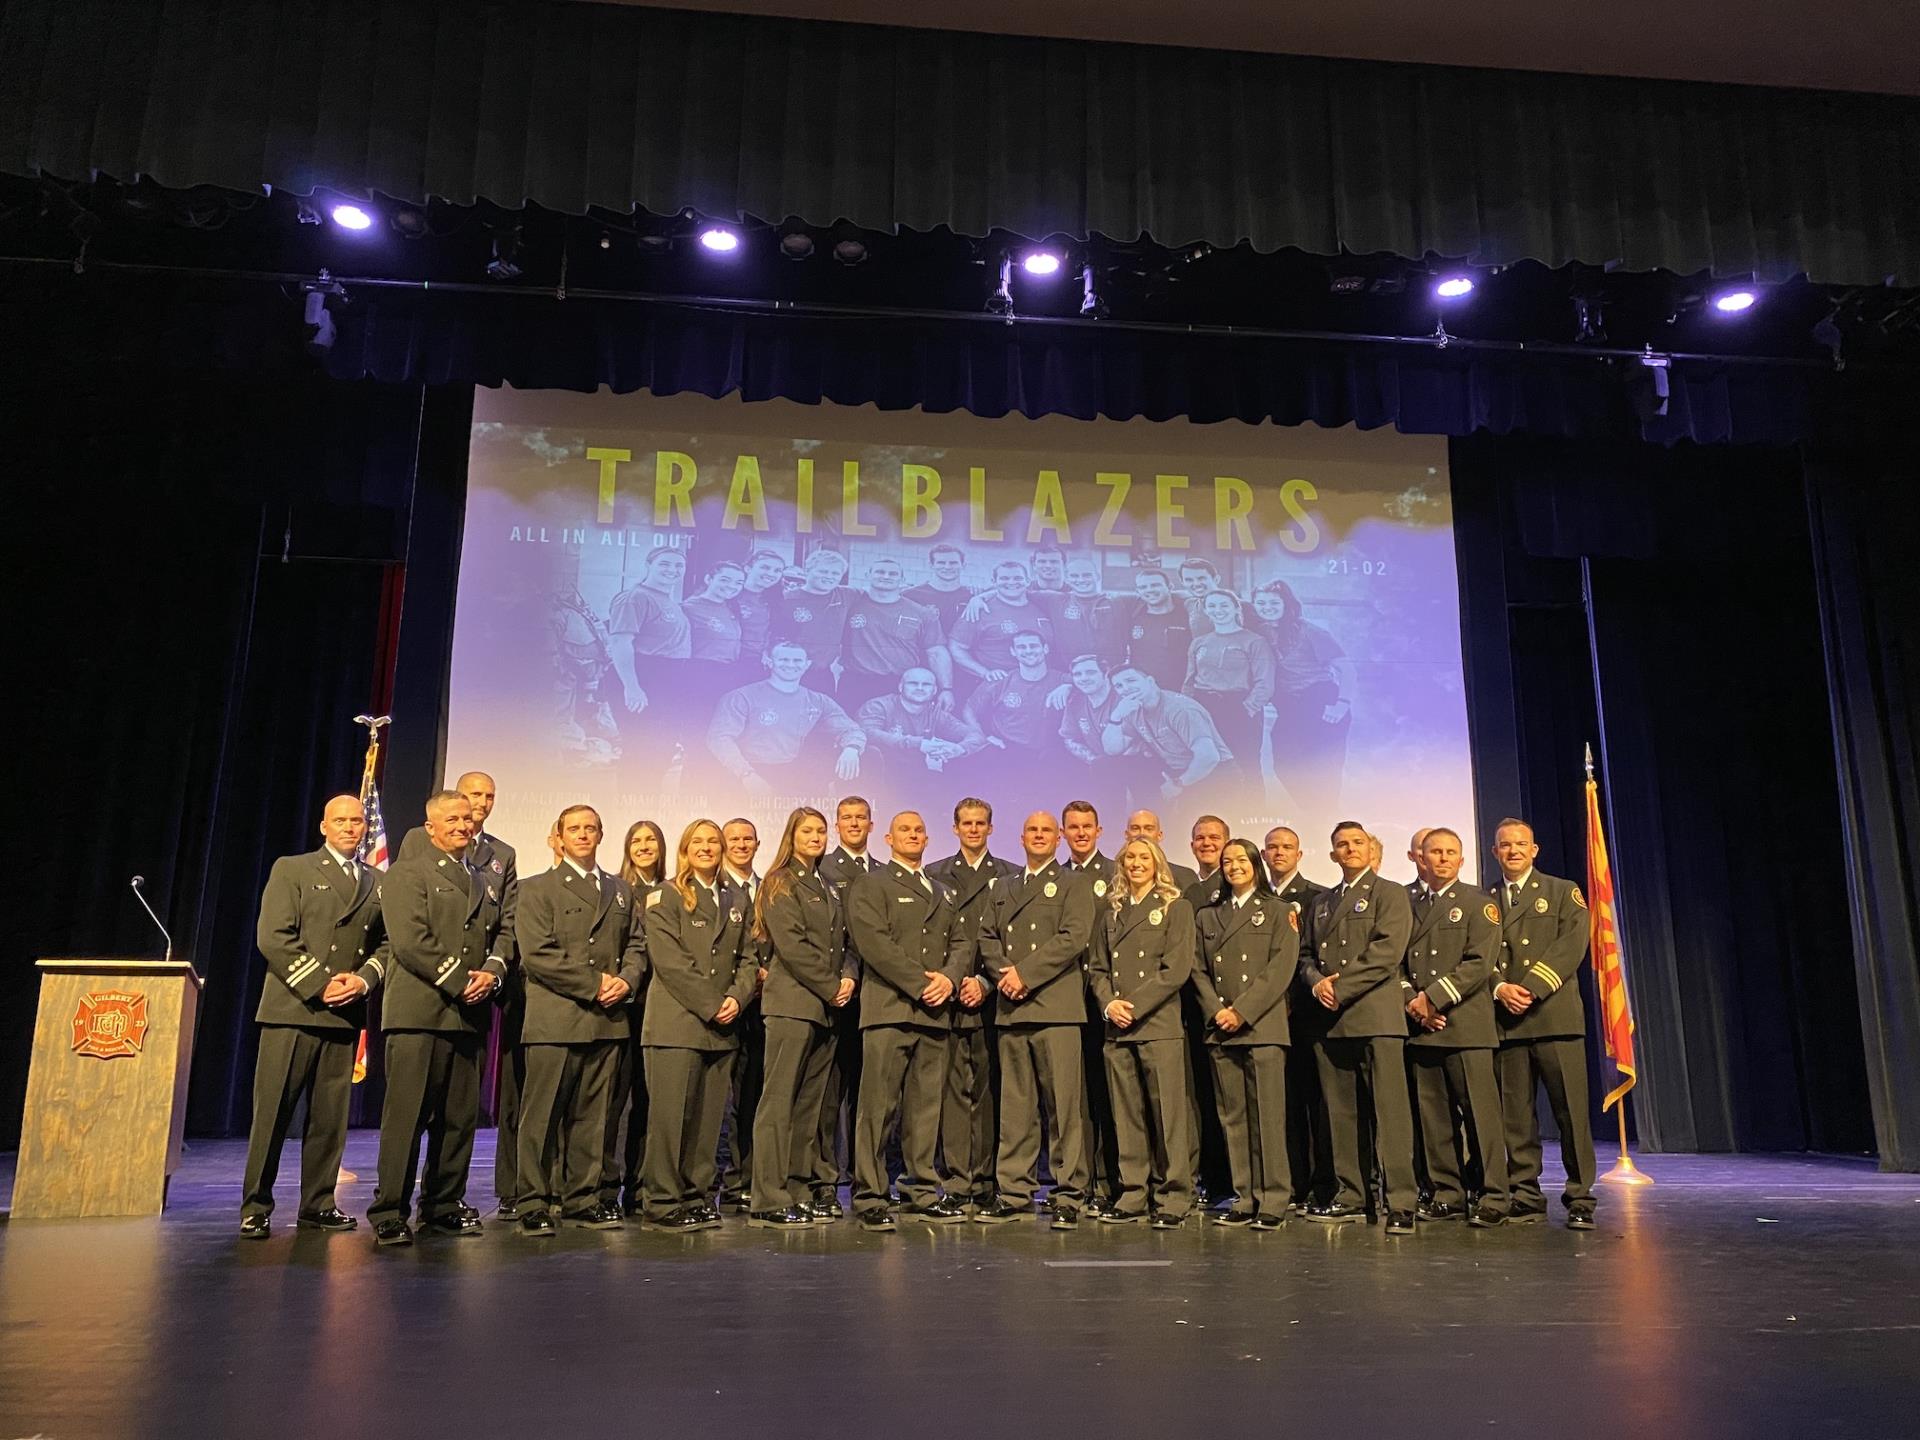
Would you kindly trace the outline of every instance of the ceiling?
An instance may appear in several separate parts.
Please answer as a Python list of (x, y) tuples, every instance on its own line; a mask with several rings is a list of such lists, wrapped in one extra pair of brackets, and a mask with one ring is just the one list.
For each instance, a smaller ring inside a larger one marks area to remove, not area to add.
[[(1591, 9), (1530, 0), (1459, 0), (1445, 7), (1405, 0), (1207, 0), (1179, 5), (1160, 0), (951, 0), (923, 12), (894, 0), (671, 0), (673, 8), (1029, 35), (1428, 63), (1881, 92), (1920, 95), (1920, 5), (1908, 0), (1617, 0)], [(606, 0), (610, 3), (662, 5), (666, 0)]]

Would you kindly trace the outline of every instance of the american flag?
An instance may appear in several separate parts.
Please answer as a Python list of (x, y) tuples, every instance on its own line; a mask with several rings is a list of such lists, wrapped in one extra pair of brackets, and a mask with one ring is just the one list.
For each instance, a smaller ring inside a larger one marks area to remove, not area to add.
[[(358, 859), (362, 863), (383, 872), (389, 865), (389, 844), (377, 786), (373, 777), (371, 758), (363, 779), (361, 799), (366, 820), (366, 828)], [(363, 1030), (359, 1034), (351, 1079), (354, 1084), (363, 1082), (367, 1075), (367, 1032)]]

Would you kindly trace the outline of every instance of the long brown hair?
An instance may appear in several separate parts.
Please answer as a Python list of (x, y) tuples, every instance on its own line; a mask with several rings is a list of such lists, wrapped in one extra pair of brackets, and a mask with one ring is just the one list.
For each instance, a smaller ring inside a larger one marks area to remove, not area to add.
[[(661, 827), (652, 820), (643, 819), (634, 822), (628, 827), (621, 845), (621, 878), (630, 886), (656, 886), (664, 879), (667, 854), (667, 844)], [(645, 879), (630, 858), (633, 841), (642, 831), (650, 832), (655, 840), (659, 856), (657, 863), (658, 873), (650, 879)]]
[(756, 894), (752, 935), (754, 939), (764, 942), (771, 940), (765, 919), (768, 906), (792, 887), (791, 866), (805, 863), (795, 857), (794, 841), (798, 826), (807, 819), (819, 820), (830, 839), (834, 830), (822, 811), (803, 805), (792, 810), (785, 825), (765, 880)]
[(1127, 850), (1137, 845), (1148, 849), (1154, 862), (1154, 877), (1149, 893), (1167, 904), (1181, 897), (1182, 893), (1172, 874), (1170, 863), (1161, 847), (1150, 839), (1143, 836), (1126, 841), (1116, 856), (1115, 867), (1119, 883), (1111, 887), (1110, 906), (1116, 914), (1125, 902), (1131, 898), (1131, 882), (1127, 880), (1120, 863)]
[(685, 909), (690, 912), (696, 908), (695, 875), (689, 861), (690, 842), (702, 826), (713, 829), (717, 837), (723, 838), (722, 826), (710, 819), (700, 818), (689, 823), (683, 831), (676, 850), (675, 872), (670, 883), (680, 896)]

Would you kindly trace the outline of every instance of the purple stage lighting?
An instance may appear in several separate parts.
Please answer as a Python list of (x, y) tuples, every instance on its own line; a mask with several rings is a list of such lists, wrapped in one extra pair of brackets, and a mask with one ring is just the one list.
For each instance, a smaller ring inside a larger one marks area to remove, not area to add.
[(334, 223), (342, 228), (355, 231), (364, 231), (372, 226), (373, 218), (365, 208), (354, 204), (343, 203), (334, 205), (329, 212)]
[(1062, 261), (1060, 255), (1047, 251), (1035, 251), (1025, 256), (1020, 264), (1027, 274), (1038, 277), (1046, 277), (1056, 275), (1062, 268)]
[(1753, 307), (1757, 302), (1758, 296), (1756, 292), (1750, 289), (1736, 289), (1719, 293), (1713, 297), (1712, 306), (1719, 313), (1725, 315), (1739, 314)]
[(1434, 293), (1437, 298), (1444, 300), (1450, 300), (1462, 298), (1470, 294), (1475, 288), (1475, 283), (1472, 278), (1462, 275), (1454, 275), (1439, 280), (1434, 287)]
[(721, 227), (712, 227), (702, 232), (699, 237), (701, 243), (706, 249), (718, 253), (729, 253), (737, 250), (740, 244), (740, 238), (735, 232)]

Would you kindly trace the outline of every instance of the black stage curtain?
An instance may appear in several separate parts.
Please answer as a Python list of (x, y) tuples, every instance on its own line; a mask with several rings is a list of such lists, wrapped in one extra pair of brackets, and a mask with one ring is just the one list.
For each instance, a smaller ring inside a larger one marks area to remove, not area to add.
[(1622, 936), (1636, 1020), (1641, 1082), (1631, 1100), (1638, 1136), (1651, 1150), (1871, 1150), (1875, 1143), (1847, 927), (1838, 900), (1847, 885), (1831, 724), (1825, 705), (1810, 538), (1801, 517), (1801, 470), (1792, 452), (1684, 446), (1664, 450), (1481, 438), (1453, 442), (1453, 460), (1470, 708), (1483, 839), (1506, 813), (1533, 820), (1546, 870), (1583, 878), (1582, 746), (1592, 740), (1605, 768)]
[[(1675, 361), (1667, 414), (1652, 414), (1640, 364), (1424, 346), (1337, 345), (1103, 328), (930, 320), (745, 315), (680, 306), (507, 295), (403, 294), (356, 288), (338, 318), (338, 338), (323, 363), (335, 379), (441, 386), (471, 384), (741, 396), (974, 414), (1168, 419), (1397, 428), (1405, 432), (1464, 435), (1478, 431), (1675, 442), (1791, 444), (1907, 403), (1882, 372)], [(39, 267), (0, 271), (0, 320), (14, 333), (45, 335), (75, 365), (94, 355), (131, 365), (308, 371), (297, 302), (270, 285), (90, 272), (83, 277)]]
[(1483, 263), (1575, 261), (1868, 284), (1920, 277), (1920, 103), (1904, 98), (1334, 60), (909, 30), (596, 4), (418, 0), (0, 0), (0, 171), (70, 176), (150, 174), (167, 185), (322, 187), (582, 212), (591, 207), (853, 221), (865, 227), (1157, 239), (1472, 258)]
[[(1882, 1167), (1920, 1171), (1920, 769), (1920, 640), (1915, 634), (1920, 613), (1920, 511), (1913, 503), (1918, 476), (1911, 454), (1897, 458), (1844, 454), (1823, 456), (1810, 467), (1809, 497), (1832, 717), (1843, 784), (1839, 795), (1850, 878), (1845, 896), (1854, 934), (1853, 968)], [(1835, 925), (1842, 911), (1841, 895), (1828, 891), (1822, 900)]]
[[(188, 1120), (193, 1133), (244, 1133), (254, 1050), (252, 1017), (264, 971), (252, 941), (258, 896), (271, 858), (318, 845), (317, 816), (326, 795), (358, 787), (365, 734), (350, 719), (380, 697), (400, 565), (405, 556), (420, 389), (337, 385), (317, 376), (91, 370), (62, 364), (17, 331), (0, 367), (7, 400), (0, 428), (9, 481), (5, 494), (8, 624), (0, 634), (0, 669), (12, 684), (4, 720), (12, 824), (0, 831), (0, 871), (9, 877), (8, 923), (0, 929), (0, 1150), (16, 1143), (37, 997), (36, 957), (81, 954), (159, 955), (161, 943), (128, 891), (127, 877), (140, 872), (177, 945), (206, 978)], [(414, 780), (394, 823), (416, 810), (427, 781)], [(377, 1102), (377, 1082), (362, 1088), (361, 1115)]]

